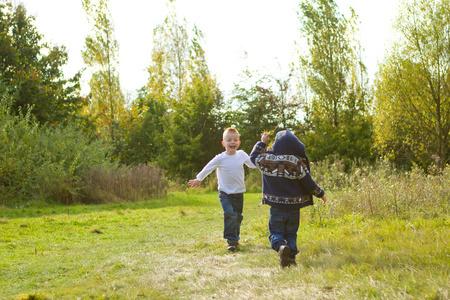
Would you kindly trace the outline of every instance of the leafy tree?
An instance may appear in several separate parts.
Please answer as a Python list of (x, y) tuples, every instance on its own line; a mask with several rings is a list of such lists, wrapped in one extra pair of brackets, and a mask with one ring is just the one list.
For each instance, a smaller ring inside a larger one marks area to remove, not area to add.
[[(182, 45), (188, 41), (172, 43), (171, 31), (167, 28), (171, 26), (176, 26), (178, 36), (183, 36), (187, 39), (186, 27), (179, 25), (175, 14), (170, 14), (161, 25), (158, 25), (153, 32), (153, 37), (152, 64), (148, 67), (149, 77), (147, 85), (140, 90), (138, 98), (134, 101), (133, 106), (138, 112), (137, 117), (132, 120), (132, 126), (125, 140), (125, 144), (122, 153), (122, 161), (126, 163), (139, 163), (156, 162), (161, 154), (169, 149), (168, 143), (170, 128), (172, 124), (170, 119), (173, 112), (173, 105), (180, 96), (176, 93), (179, 89), (174, 86), (178, 83), (180, 88), (185, 80), (185, 72), (179, 72), (175, 75), (175, 69), (185, 68), (179, 65), (184, 59), (176, 59), (176, 52), (178, 56), (186, 57), (187, 53), (183, 50), (174, 50), (173, 48), (176, 44)], [(173, 55), (167, 55), (169, 51)]]
[(140, 98), (133, 104), (140, 108), (139, 117), (133, 121), (134, 125), (127, 141), (124, 158), (128, 157), (126, 161), (134, 163), (151, 161), (166, 169), (171, 176), (189, 177), (200, 170), (207, 161), (221, 149), (221, 136), (225, 123), (220, 113), (223, 104), (221, 92), (218, 90), (216, 80), (210, 73), (206, 62), (204, 50), (201, 46), (203, 35), (199, 29), (194, 26), (191, 40), (189, 36), (186, 21), (179, 22), (173, 6), (170, 14), (161, 25), (157, 26), (154, 31), (154, 46), (152, 52), (152, 62), (148, 69), (149, 73), (149, 81), (141, 93)]
[(152, 93), (158, 93), (165, 96), (164, 98), (171, 105), (175, 101), (180, 100), (182, 96), (183, 86), (185, 84), (188, 73), (187, 66), (187, 62), (189, 59), (189, 36), (187, 30), (187, 24), (185, 19), (180, 23), (175, 12), (174, 1), (170, 1), (169, 6), (171, 11), (162, 24), (158, 25), (154, 30), (153, 35), (152, 63), (148, 70), (150, 76), (148, 86)]
[(147, 163), (156, 161), (159, 153), (165, 149), (167, 149), (167, 144), (165, 139), (161, 138), (164, 134), (166, 124), (165, 117), (167, 114), (166, 107), (163, 102), (156, 99), (150, 94), (146, 94), (145, 89), (140, 89), (138, 98), (133, 104), (135, 108), (139, 113), (131, 122), (131, 127), (129, 132), (125, 138), (125, 143), (121, 155), (122, 162), (126, 164), (132, 164)]
[(108, 6), (108, 0), (99, 0), (95, 4), (88, 0), (83, 0), (82, 3), (87, 16), (88, 20), (92, 25), (92, 34), (85, 38), (85, 47), (83, 53), (84, 62), (92, 69), (92, 76), (89, 83), (91, 89), (91, 93), (89, 111), (95, 118), (97, 124), (103, 134), (106, 134), (113, 143), (118, 143), (117, 132), (124, 113), (124, 97), (121, 89), (117, 70), (119, 45), (114, 36), (114, 28), (111, 15)]
[(314, 101), (321, 104), (314, 108), (321, 110), (317, 113), (323, 114), (325, 118), (329, 120), (333, 126), (339, 126), (340, 120), (340, 116), (344, 102), (344, 96), (346, 84), (347, 73), (350, 69), (349, 44), (346, 38), (348, 20), (339, 13), (337, 5), (334, 1), (326, 0), (310, 0), (302, 3), (301, 7), (303, 15), (302, 22), (303, 27), (302, 30), (307, 39), (309, 47), (309, 57), (303, 57), (303, 65), (309, 69), (308, 82), (316, 97)]
[(40, 124), (48, 123), (52, 124), (66, 122), (78, 116), (84, 101), (79, 95), (80, 82), (80, 72), (70, 79), (64, 79), (62, 66), (67, 63), (68, 56), (65, 47), (51, 46), (41, 41), (43, 37), (34, 26), (34, 17), (27, 15), (23, 4), (14, 7), (9, 3), (0, 3), (0, 79), (2, 86), (0, 93), (10, 95), (4, 98), (11, 101), (11, 113), (18, 114), (21, 110), (25, 111), (28, 107), (32, 107), (32, 113)]
[(449, 145), (450, 119), (450, 46), (450, 1), (446, 0), (403, 2), (402, 8), (395, 22), (394, 28), (398, 34), (398, 40), (392, 47), (384, 62), (380, 67), (375, 84), (376, 106), (376, 133), (377, 143), (384, 153), (390, 155), (398, 162), (409, 160), (425, 166), (433, 162), (442, 170), (449, 161), (450, 157)]
[(372, 140), (371, 135), (372, 125), (369, 113), (370, 98), (368, 96), (366, 70), (359, 55), (360, 51), (359, 43), (355, 38), (357, 17), (353, 10), (350, 19), (345, 18), (339, 11), (336, 3), (331, 0), (308, 0), (300, 4), (301, 11), (302, 33), (306, 40), (308, 47), (307, 53), (300, 58), (301, 64), (306, 71), (306, 82), (313, 96), (306, 104), (306, 114), (305, 123), (301, 125), (299, 131), (310, 149), (311, 159), (319, 160), (328, 155), (337, 154), (351, 160), (357, 157), (369, 159), (373, 158), (371, 151)]
[[(280, 129), (288, 129), (293, 130), (299, 121), (299, 111), (301, 103), (296, 94), (293, 93), (293, 89), (291, 82), (293, 74), (289, 74), (287, 78), (276, 78), (272, 76), (264, 76), (253, 83), (251, 83), (253, 75), (250, 71), (243, 72), (246, 76), (244, 84), (235, 86), (233, 100), (238, 108), (234, 114), (234, 119), (242, 136), (245, 137), (242, 141), (241, 148), (250, 151), (255, 142), (259, 140), (262, 132), (267, 131), (275, 132)], [(250, 85), (249, 89), (243, 86), (243, 85)]]
[(222, 95), (217, 86), (216, 80), (210, 74), (206, 61), (204, 51), (200, 44), (203, 37), (201, 31), (194, 27), (194, 36), (191, 40), (189, 50), (190, 58), (186, 65), (189, 76), (183, 86), (182, 94), (182, 98), (178, 101), (174, 103), (169, 132), (168, 146), (170, 150), (160, 157), (160, 164), (174, 174), (180, 175), (185, 178), (190, 178), (196, 173), (216, 154), (222, 149), (221, 143), (222, 133), (225, 126), (225, 120), (222, 118), (220, 109), (222, 106)]

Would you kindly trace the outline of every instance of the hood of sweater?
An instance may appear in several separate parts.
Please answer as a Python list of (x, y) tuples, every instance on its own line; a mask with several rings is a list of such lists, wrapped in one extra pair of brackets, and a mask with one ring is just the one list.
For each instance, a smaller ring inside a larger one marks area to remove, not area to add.
[(295, 155), (301, 157), (307, 165), (309, 170), (309, 160), (306, 154), (305, 146), (291, 131), (287, 130), (283, 130), (276, 134), (272, 150), (273, 153), (279, 155)]

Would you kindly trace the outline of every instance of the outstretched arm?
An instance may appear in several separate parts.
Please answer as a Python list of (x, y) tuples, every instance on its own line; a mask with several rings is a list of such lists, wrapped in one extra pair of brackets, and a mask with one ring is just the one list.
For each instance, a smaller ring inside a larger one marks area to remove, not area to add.
[(269, 141), (269, 133), (264, 132), (261, 137), (261, 141), (256, 143), (253, 148), (251, 153), (250, 154), (250, 159), (252, 163), (256, 166), (256, 159), (265, 152), (265, 150), (266, 146)]
[(216, 155), (212, 160), (208, 162), (208, 163), (197, 175), (195, 179), (192, 179), (188, 181), (188, 186), (191, 187), (196, 187), (200, 186), (202, 180), (203, 180), (213, 171), (218, 167), (218, 159), (219, 155)]

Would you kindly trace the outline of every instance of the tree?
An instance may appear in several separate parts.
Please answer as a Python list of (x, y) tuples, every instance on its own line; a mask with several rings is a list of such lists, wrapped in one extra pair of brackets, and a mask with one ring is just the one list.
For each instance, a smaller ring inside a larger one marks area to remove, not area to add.
[(443, 0), (421, 1), (404, 1), (399, 15), (396, 20), (394, 28), (398, 34), (398, 39), (380, 67), (375, 84), (376, 108), (376, 134), (377, 144), (384, 153), (390, 155), (398, 162), (407, 159), (425, 166), (433, 162), (442, 170), (449, 161), (450, 157), (449, 146), (450, 114), (450, 1)]
[(226, 123), (221, 114), (222, 100), (222, 95), (217, 86), (216, 80), (211, 75), (208, 68), (205, 57), (205, 53), (201, 45), (203, 33), (194, 26), (193, 35), (189, 45), (189, 59), (186, 64), (186, 68), (188, 77), (183, 85), (182, 94), (182, 98), (173, 104), (173, 112), (171, 116), (171, 126), (168, 127), (169, 133), (168, 145), (170, 150), (160, 157), (160, 165), (169, 170), (169, 173), (176, 174), (185, 178), (191, 178), (216, 154), (222, 149), (221, 141), (222, 133)]
[(306, 82), (313, 97), (306, 104), (306, 120), (299, 130), (312, 153), (311, 160), (323, 159), (326, 155), (338, 154), (350, 160), (359, 157), (369, 159), (373, 157), (371, 153), (371, 119), (369, 114), (370, 98), (368, 98), (366, 69), (360, 57), (361, 49), (359, 43), (355, 37), (357, 29), (357, 16), (352, 9), (352, 14), (350, 19), (345, 18), (339, 11), (336, 3), (331, 0), (308, 0), (300, 4), (301, 11), (302, 35), (306, 40), (308, 47), (306, 54), (300, 57), (301, 66), (306, 70)]
[(9, 95), (6, 99), (11, 99), (11, 112), (17, 114), (21, 111), (25, 111), (32, 107), (32, 113), (40, 124), (53, 124), (67, 122), (78, 117), (84, 101), (79, 95), (80, 83), (80, 72), (70, 79), (65, 79), (61, 68), (67, 63), (68, 55), (64, 47), (52, 46), (42, 42), (43, 37), (33, 25), (34, 17), (28, 16), (23, 5), (13, 6), (9, 3), (0, 3), (0, 79), (2, 86), (0, 93)]
[(119, 46), (117, 41), (114, 36), (114, 28), (111, 15), (108, 8), (108, 0), (99, 0), (95, 4), (89, 0), (83, 0), (82, 3), (87, 16), (88, 20), (92, 25), (92, 34), (85, 38), (85, 47), (82, 54), (84, 61), (92, 70), (92, 76), (89, 83), (91, 90), (91, 103), (89, 109), (90, 113), (95, 117), (97, 124), (102, 132), (107, 134), (108, 138), (114, 143), (118, 142), (116, 137), (121, 119), (124, 114), (124, 97), (120, 87), (119, 76), (117, 71)]
[(158, 93), (160, 99), (164, 99), (170, 106), (175, 101), (179, 101), (182, 95), (183, 85), (185, 84), (187, 76), (187, 62), (189, 59), (189, 38), (187, 28), (186, 19), (181, 24), (175, 12), (174, 1), (170, 1), (170, 5), (171, 11), (162, 24), (159, 25), (154, 29), (153, 36), (152, 63), (148, 69), (150, 77), (147, 89), (153, 94)]
[[(277, 78), (267, 75), (252, 82), (254, 74), (247, 70), (244, 74), (246, 78), (244, 83), (235, 87), (233, 97), (234, 103), (238, 108), (234, 114), (234, 120), (239, 129), (240, 134), (245, 138), (242, 142), (241, 148), (250, 151), (255, 142), (259, 140), (262, 132), (266, 131), (275, 132), (282, 129), (288, 129), (293, 130), (299, 121), (299, 110), (302, 104), (293, 90), (291, 83), (293, 75), (291, 72), (286, 78)], [(249, 85), (248, 89), (245, 85)]]
[(308, 79), (308, 83), (316, 96), (315, 101), (320, 103), (315, 109), (320, 109), (319, 113), (323, 114), (335, 127), (339, 126), (346, 84), (347, 74), (350, 68), (349, 45), (346, 38), (348, 20), (339, 13), (337, 5), (334, 1), (326, 0), (311, 0), (302, 3), (301, 7), (303, 15), (302, 22), (303, 27), (302, 30), (307, 39), (309, 47), (309, 57), (304, 57), (302, 63), (309, 70)]
[[(222, 95), (217, 86), (216, 80), (209, 71), (202, 46), (203, 34), (195, 25), (190, 39), (186, 21), (180, 22), (172, 5), (172, 10), (162, 24), (156, 27), (154, 31), (154, 46), (152, 52), (152, 62), (148, 69), (149, 73), (149, 79), (138, 100), (133, 104), (140, 107), (140, 114), (138, 119), (134, 120), (135, 125), (130, 133), (126, 148), (126, 152), (132, 156), (131, 162), (155, 162), (161, 167), (167, 170), (169, 175), (188, 178), (200, 170), (207, 161), (221, 149), (220, 138), (225, 125), (224, 120), (220, 113), (222, 106)], [(137, 149), (147, 148), (145, 155), (137, 155)]]
[(167, 115), (166, 107), (163, 102), (156, 99), (150, 94), (146, 94), (145, 89), (140, 89), (138, 98), (134, 101), (133, 105), (139, 113), (131, 122), (131, 127), (125, 138), (125, 143), (121, 155), (121, 161), (127, 165), (154, 162), (157, 160), (158, 154), (168, 148), (165, 138), (163, 139), (166, 124), (165, 119)]

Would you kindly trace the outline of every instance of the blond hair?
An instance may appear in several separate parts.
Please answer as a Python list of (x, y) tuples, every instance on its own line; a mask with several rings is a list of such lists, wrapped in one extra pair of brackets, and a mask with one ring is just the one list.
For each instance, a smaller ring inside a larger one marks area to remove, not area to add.
[(238, 134), (238, 138), (240, 136), (238, 131), (237, 129), (233, 127), (228, 127), (230, 128), (226, 128), (223, 133), (223, 140), (225, 140), (225, 137), (227, 133), (234, 133)]

